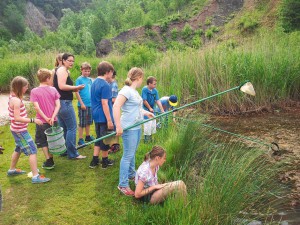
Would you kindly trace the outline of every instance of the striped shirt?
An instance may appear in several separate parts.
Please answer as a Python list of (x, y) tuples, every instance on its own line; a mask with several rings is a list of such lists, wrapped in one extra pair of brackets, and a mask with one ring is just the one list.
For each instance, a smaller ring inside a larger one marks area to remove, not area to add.
[[(8, 105), (9, 117), (10, 123), (10, 127), (11, 131), (18, 132), (26, 131), (27, 129), (28, 123), (19, 122), (15, 121), (14, 114), (14, 109), (10, 107), (10, 100), (13, 98), (17, 98), (16, 96), (10, 95)], [(20, 117), (27, 118), (27, 112), (24, 104), (21, 99), (20, 110)]]

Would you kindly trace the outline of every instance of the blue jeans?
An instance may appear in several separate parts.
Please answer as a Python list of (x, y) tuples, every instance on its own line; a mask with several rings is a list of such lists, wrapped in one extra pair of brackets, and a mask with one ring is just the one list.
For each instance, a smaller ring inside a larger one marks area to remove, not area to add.
[(76, 134), (77, 128), (75, 112), (72, 104), (72, 100), (60, 100), (61, 107), (57, 115), (59, 124), (63, 128), (64, 132), (64, 136), (66, 143), (67, 153), (69, 158), (75, 158), (80, 155), (79, 154), (76, 148)]
[(141, 129), (137, 129), (137, 130), (125, 130), (122, 136), (123, 142), (123, 155), (120, 164), (119, 185), (121, 187), (128, 187), (129, 185), (129, 178), (134, 177), (136, 172), (135, 169), (135, 155), (140, 141), (141, 135)]

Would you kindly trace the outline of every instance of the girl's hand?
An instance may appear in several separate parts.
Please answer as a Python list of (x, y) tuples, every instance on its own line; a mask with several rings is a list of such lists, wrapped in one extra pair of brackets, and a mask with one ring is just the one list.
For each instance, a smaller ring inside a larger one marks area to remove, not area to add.
[(154, 116), (154, 114), (150, 112), (145, 112), (145, 114), (144, 115), (150, 118), (153, 118)]
[(116, 136), (121, 136), (123, 133), (123, 129), (120, 127), (116, 127)]
[(39, 119), (34, 119), (34, 123), (36, 123), (38, 125), (43, 125), (43, 122)]
[(75, 92), (76, 92), (83, 89), (85, 86), (86, 85), (82, 84), (78, 86), (76, 86)]

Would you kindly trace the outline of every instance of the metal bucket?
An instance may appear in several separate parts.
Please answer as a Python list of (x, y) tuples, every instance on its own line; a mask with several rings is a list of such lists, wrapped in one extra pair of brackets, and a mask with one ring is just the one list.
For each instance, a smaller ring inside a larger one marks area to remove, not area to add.
[(59, 155), (67, 151), (66, 150), (64, 135), (63, 128), (58, 126), (55, 127), (51, 127), (45, 130), (45, 133), (47, 137), (48, 147), (49, 152), (50, 154)]

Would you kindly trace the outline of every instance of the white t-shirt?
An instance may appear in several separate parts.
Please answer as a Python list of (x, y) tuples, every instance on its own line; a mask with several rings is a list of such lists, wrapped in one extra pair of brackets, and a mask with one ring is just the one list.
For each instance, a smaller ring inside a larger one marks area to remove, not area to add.
[[(137, 90), (134, 89), (126, 85), (120, 90), (119, 95), (123, 95), (127, 100), (126, 101), (122, 107), (121, 122), (121, 126), (123, 129), (133, 125), (134, 124), (143, 121), (143, 112), (142, 107), (143, 103), (142, 99)], [(130, 130), (134, 130), (142, 128), (141, 127), (141, 125), (138, 126), (130, 129)]]

